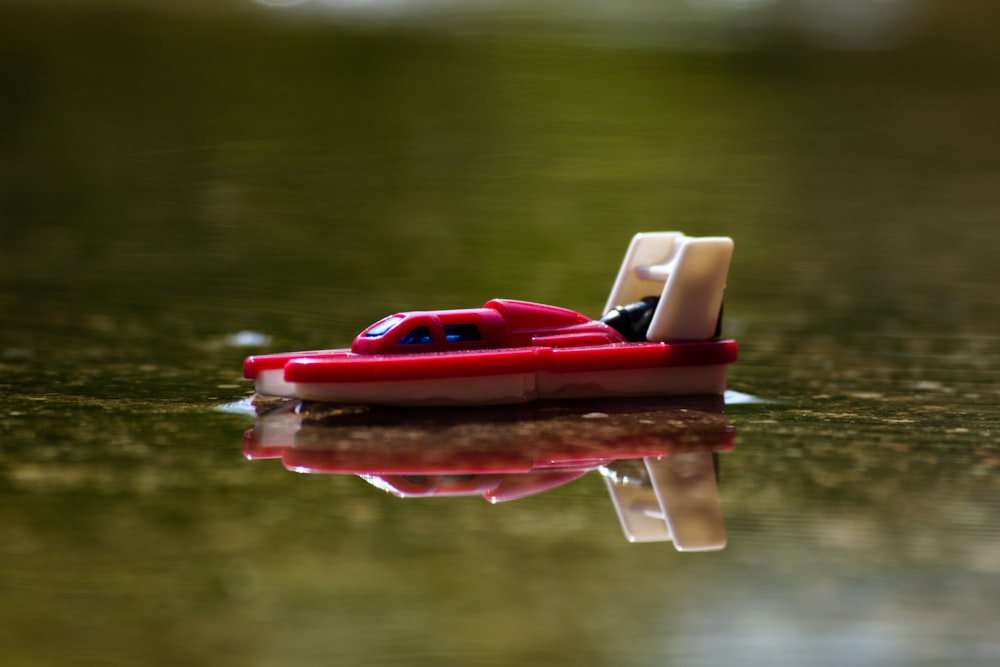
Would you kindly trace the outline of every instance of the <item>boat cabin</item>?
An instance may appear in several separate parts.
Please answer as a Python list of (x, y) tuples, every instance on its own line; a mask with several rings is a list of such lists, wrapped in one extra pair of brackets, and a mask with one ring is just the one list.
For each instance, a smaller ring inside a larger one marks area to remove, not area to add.
[(552, 306), (508, 299), (493, 299), (480, 308), (432, 311), (415, 311), (394, 314), (380, 320), (361, 332), (353, 342), (351, 352), (358, 354), (403, 354), (427, 352), (444, 352), (521, 347), (537, 345), (558, 346), (602, 345), (624, 342), (624, 338), (611, 327), (570, 310)]

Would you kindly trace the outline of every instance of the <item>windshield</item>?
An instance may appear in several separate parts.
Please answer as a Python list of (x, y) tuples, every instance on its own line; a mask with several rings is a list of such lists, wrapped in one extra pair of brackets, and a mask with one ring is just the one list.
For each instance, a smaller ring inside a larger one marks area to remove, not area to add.
[(373, 338), (380, 337), (392, 328), (403, 319), (401, 316), (390, 316), (375, 324), (365, 331), (363, 335), (367, 338)]

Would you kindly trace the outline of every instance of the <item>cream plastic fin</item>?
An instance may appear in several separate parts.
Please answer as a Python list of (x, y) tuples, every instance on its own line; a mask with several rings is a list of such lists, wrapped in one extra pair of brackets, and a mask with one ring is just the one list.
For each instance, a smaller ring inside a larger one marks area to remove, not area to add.
[(733, 251), (733, 240), (727, 237), (690, 237), (678, 232), (637, 233), (631, 241), (606, 305), (604, 312), (649, 296), (661, 295), (647, 334), (647, 340), (654, 342), (669, 342), (707, 340), (713, 337), (722, 303), (724, 290)]

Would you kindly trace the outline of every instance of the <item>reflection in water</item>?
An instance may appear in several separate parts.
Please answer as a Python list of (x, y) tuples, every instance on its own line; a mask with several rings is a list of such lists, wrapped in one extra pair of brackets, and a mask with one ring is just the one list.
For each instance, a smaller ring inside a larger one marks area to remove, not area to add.
[(638, 542), (672, 540), (679, 551), (719, 550), (725, 546), (726, 538), (718, 491), (718, 453), (734, 447), (734, 429), (726, 423), (722, 397), (699, 397), (688, 399), (605, 399), (452, 410), (436, 410), (362, 406), (347, 407), (296, 401), (258, 403), (256, 425), (244, 435), (243, 450), (248, 460), (279, 458), (287, 469), (301, 472), (357, 475), (379, 488), (402, 498), (479, 495), (494, 503), (522, 498), (564, 485), (596, 469), (605, 480), (627, 539)]
[(660, 457), (642, 457), (643, 468), (637, 465), (640, 461), (631, 459), (616, 461), (601, 468), (626, 535), (632, 541), (659, 541), (672, 539), (677, 549), (684, 551), (716, 550), (725, 547), (726, 538), (718, 491), (718, 458), (715, 452), (684, 452)]

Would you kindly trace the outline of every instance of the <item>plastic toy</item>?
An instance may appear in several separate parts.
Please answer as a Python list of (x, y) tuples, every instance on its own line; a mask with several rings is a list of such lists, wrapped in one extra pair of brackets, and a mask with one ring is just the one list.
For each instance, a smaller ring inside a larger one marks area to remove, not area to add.
[(248, 460), (277, 459), (289, 470), (297, 472), (356, 475), (380, 489), (403, 499), (480, 495), (492, 504), (520, 499), (570, 483), (595, 470), (604, 478), (626, 538), (632, 542), (672, 541), (678, 550), (695, 551), (722, 549), (726, 539), (718, 489), (718, 454), (734, 448), (735, 431), (725, 420), (723, 398), (716, 396), (679, 398), (597, 399), (534, 402), (526, 405), (472, 408), (460, 411), (416, 411), (384, 406), (337, 407), (325, 404), (286, 401), (258, 417), (253, 428), (244, 433), (243, 450)]
[(733, 248), (733, 240), (723, 237), (694, 238), (675, 232), (636, 234), (628, 249), (600, 321), (560, 307), (497, 298), (476, 309), (406, 312), (393, 314), (369, 326), (356, 337), (351, 348), (250, 356), (244, 362), (244, 377), (254, 380), (257, 394), (343, 403), (417, 405), (475, 405), (521, 403), (539, 399), (698, 394), (721, 394), (725, 390), (727, 365), (737, 359), (736, 341), (719, 339), (723, 293)]

